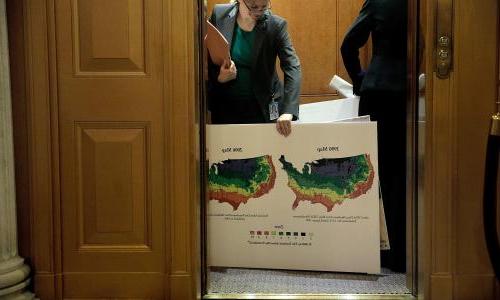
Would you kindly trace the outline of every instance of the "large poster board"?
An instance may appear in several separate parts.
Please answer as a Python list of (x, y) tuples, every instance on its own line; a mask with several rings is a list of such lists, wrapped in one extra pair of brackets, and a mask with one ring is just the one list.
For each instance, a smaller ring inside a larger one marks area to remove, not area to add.
[(285, 138), (277, 133), (274, 124), (242, 125), (208, 125), (209, 191), (207, 227), (208, 241), (208, 265), (213, 266), (283, 269), (374, 273), (380, 273), (379, 196), (376, 129), (376, 122), (348, 123), (293, 124), (291, 136)]

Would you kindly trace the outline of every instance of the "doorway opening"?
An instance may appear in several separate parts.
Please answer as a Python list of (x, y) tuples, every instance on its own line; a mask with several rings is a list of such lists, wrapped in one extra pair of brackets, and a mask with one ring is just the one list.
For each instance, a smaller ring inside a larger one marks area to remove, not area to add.
[[(208, 175), (209, 171), (208, 158), (202, 150), (202, 171), (202, 188), (201, 211), (202, 239), (201, 243), (202, 269), (201, 275), (203, 299), (337, 299), (347, 295), (354, 299), (412, 299), (417, 293), (417, 241), (417, 199), (422, 197), (422, 168), (424, 156), (423, 149), (425, 126), (425, 115), (424, 98), (419, 98), (418, 83), (418, 74), (424, 70), (417, 69), (422, 59), (418, 54), (421, 47), (418, 37), (421, 29), (419, 25), (423, 2), (418, 0), (408, 0), (407, 41), (407, 67), (406, 168), (406, 224), (400, 224), (406, 228), (406, 272), (396, 272), (384, 267), (379, 275), (355, 273), (273, 269), (211, 266), (207, 258), (209, 244), (208, 239)], [(323, 74), (342, 74), (347, 78), (347, 73), (343, 67), (339, 52), (342, 37), (359, 12), (363, 1), (354, 1), (345, 7), (339, 1), (323, 0), (308, 4), (310, 9), (301, 11), (297, 3), (275, 0), (272, 4), (272, 12), (285, 17), (288, 21), (288, 27), (293, 41), (298, 50), (305, 76), (310, 76), (311, 80), (304, 83), (301, 96), (301, 104), (313, 103), (342, 98), (339, 94), (325, 87)], [(316, 26), (324, 20), (320, 17), (312, 21), (304, 21), (303, 14), (311, 14), (311, 9), (320, 12), (326, 9), (327, 13), (335, 12), (334, 23), (336, 27), (332, 36), (331, 43), (323, 47), (328, 51), (319, 52), (309, 51), (318, 47), (310, 44), (317, 42), (321, 44), (328, 43), (324, 40), (312, 40), (307, 38), (310, 34), (310, 26)], [(206, 33), (205, 22), (209, 17), (214, 5), (225, 1), (199, 0), (200, 10), (200, 45)], [(207, 92), (204, 85), (201, 92), (200, 111), (201, 125), (210, 124), (206, 98)], [(200, 55), (203, 59), (200, 68), (201, 82), (206, 82), (208, 75), (206, 71), (207, 54), (201, 46)], [(369, 44), (361, 52), (361, 61), (366, 67), (370, 60), (373, 45)], [(317, 55), (321, 52), (335, 63), (327, 67), (321, 64)], [(201, 150), (207, 147), (207, 132), (203, 125), (201, 131)], [(301, 44), (309, 46), (308, 51), (301, 50)], [(339, 50), (329, 52), (334, 47)], [(340, 14), (341, 10), (347, 12)]]

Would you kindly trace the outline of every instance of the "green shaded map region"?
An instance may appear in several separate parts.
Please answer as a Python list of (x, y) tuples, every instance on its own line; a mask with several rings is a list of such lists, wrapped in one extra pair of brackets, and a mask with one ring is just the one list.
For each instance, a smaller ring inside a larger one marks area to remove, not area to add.
[(260, 156), (261, 157), (242, 159), (231, 159), (212, 164), (210, 168), (208, 176), (209, 196), (209, 200), (217, 200), (221, 203), (229, 203), (236, 211), (241, 203), (247, 203), (248, 199), (258, 198), (269, 192), (274, 187), (276, 176), (276, 172), (270, 155)]
[(363, 154), (358, 156), (339, 158), (327, 158), (305, 163), (300, 173), (292, 163), (289, 163), (282, 154), (279, 160), (288, 176), (288, 186), (294, 191), (296, 198), (291, 208), (296, 209), (301, 201), (307, 201), (324, 205), (327, 209), (327, 211), (331, 211), (336, 204), (342, 204), (345, 199), (354, 199), (368, 192), (373, 185), (374, 175), (374, 170), (368, 154)]

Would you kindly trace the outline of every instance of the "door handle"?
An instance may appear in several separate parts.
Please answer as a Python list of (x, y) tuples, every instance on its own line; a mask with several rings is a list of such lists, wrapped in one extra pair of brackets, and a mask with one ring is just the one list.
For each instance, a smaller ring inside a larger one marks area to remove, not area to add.
[(498, 184), (497, 186), (498, 176), (498, 171), (500, 148), (500, 112), (492, 117), (491, 129), (488, 139), (486, 159), (483, 200), (483, 213), (484, 221), (483, 223), (486, 242), (489, 255), (496, 277), (500, 279), (500, 244), (497, 229), (497, 208), (498, 202), (497, 195)]
[(453, 42), (453, 34), (452, 30), (453, 22), (453, 0), (437, 0), (437, 10), (436, 43), (435, 47), (436, 51), (435, 53), (436, 71), (438, 78), (443, 79), (448, 78), (452, 68), (453, 54), (453, 50), (452, 46)]

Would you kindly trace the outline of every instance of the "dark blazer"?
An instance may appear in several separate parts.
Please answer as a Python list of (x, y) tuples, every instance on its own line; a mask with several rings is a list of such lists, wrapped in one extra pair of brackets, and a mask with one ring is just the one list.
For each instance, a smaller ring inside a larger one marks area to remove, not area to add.
[[(301, 73), (300, 62), (293, 47), (287, 31), (287, 22), (282, 18), (267, 11), (255, 26), (255, 37), (253, 53), (252, 78), (254, 94), (262, 111), (265, 120), (270, 121), (269, 110), (269, 104), (273, 98), (279, 103), (279, 114), (290, 113), (297, 119), (299, 114), (299, 99), (301, 80)], [(238, 3), (215, 5), (211, 16), (210, 21), (225, 37), (231, 46), (238, 13)], [(224, 85), (216, 81), (221, 67), (212, 63), (209, 57), (209, 89), (208, 93), (209, 101), (209, 108), (216, 108)], [(280, 61), (280, 66), (284, 74), (284, 86), (280, 81), (276, 72), (276, 60), (278, 56)]]
[[(341, 46), (342, 57), (349, 75), (352, 79), (355, 91), (359, 90), (362, 94), (366, 91), (404, 92), (406, 85), (407, 29), (407, 0), (366, 0), (359, 15), (348, 31)], [(372, 58), (365, 76), (362, 71), (359, 58), (359, 50), (367, 41), (371, 32), (373, 45)]]

